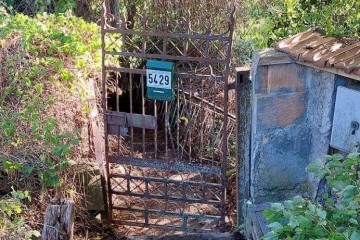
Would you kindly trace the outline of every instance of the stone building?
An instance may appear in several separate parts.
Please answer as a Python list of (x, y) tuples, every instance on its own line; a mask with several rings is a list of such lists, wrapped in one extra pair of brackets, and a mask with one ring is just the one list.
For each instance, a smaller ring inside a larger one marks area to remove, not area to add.
[(358, 143), (360, 139), (359, 123), (360, 115), (360, 42), (352, 40), (338, 39), (324, 36), (314, 30), (309, 30), (284, 40), (277, 44), (275, 49), (267, 49), (256, 53), (253, 60), (252, 71), (252, 113), (249, 161), (245, 162), (245, 169), (249, 169), (249, 193), (245, 202), (246, 228), (247, 235), (255, 239), (267, 231), (261, 212), (271, 202), (280, 201), (291, 198), (296, 195), (300, 195), (314, 199), (322, 192), (322, 185), (319, 180), (306, 173), (305, 168), (309, 163), (317, 159), (321, 159), (323, 155), (336, 152), (351, 152), (358, 151)]

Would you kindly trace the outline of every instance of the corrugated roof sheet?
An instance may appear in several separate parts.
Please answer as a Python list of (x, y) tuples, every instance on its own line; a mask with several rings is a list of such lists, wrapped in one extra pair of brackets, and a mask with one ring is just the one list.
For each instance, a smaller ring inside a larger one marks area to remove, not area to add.
[(339, 69), (348, 74), (352, 74), (360, 76), (360, 42), (355, 40), (343, 39), (339, 39), (331, 37), (326, 37), (317, 31), (312, 29), (308, 30), (283, 40), (276, 45), (276, 50), (286, 53), (291, 57), (297, 61), (309, 63), (321, 68), (334, 68)]

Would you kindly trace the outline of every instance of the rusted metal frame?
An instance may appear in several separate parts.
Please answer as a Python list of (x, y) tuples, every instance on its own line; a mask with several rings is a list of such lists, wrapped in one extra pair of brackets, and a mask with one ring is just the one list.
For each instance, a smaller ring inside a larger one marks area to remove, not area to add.
[[(142, 114), (145, 115), (145, 86), (144, 86), (146, 79), (146, 69), (142, 69), (141, 78), (141, 84), (142, 102)], [(143, 151), (143, 157), (145, 157), (146, 149), (146, 131), (143, 127), (142, 131), (142, 135)], [(147, 47), (147, 36), (143, 36), (142, 39), (142, 51), (145, 52)], [(147, 27), (147, 16), (143, 16), (143, 21), (142, 23), (143, 27), (143, 31), (146, 31)], [(147, 7), (145, 2), (145, 8)]]
[[(146, 208), (144, 210), (144, 218), (145, 224), (149, 224), (149, 210), (146, 204)], [(145, 180), (145, 193), (149, 193), (149, 190), (148, 181)], [(146, 194), (146, 197), (148, 197), (148, 194)]]
[[(232, 37), (234, 32), (235, 20), (235, 16), (234, 18), (236, 7), (234, 1), (233, 3), (233, 9), (231, 14), (230, 27), (230, 32), (229, 34), (230, 38), (228, 47), (227, 52), (227, 57), (228, 63), (226, 64), (224, 76), (225, 76), (224, 97), (224, 112), (227, 113), (228, 111), (228, 89), (230, 70), (231, 72), (230, 64), (232, 48)], [(223, 136), (223, 142), (222, 146), (223, 150), (222, 172), (221, 176), (223, 185), (223, 194), (222, 199), (223, 203), (222, 208), (222, 221), (223, 223), (222, 230), (225, 231), (225, 227), (226, 205), (226, 181), (227, 159), (228, 146), (227, 137), (227, 129), (225, 126)], [(229, 115), (225, 114), (224, 119), (224, 125), (227, 126), (228, 124), (228, 116)]]
[[(186, 227), (186, 223), (187, 223), (185, 220), (185, 225)], [(146, 222), (146, 218), (145, 216), (145, 220)], [(191, 143), (191, 141), (189, 142)], [(191, 144), (189, 145), (191, 146)], [(146, 212), (146, 208), (145, 211)], [(179, 131), (179, 128), (178, 129)], [(135, 159), (134, 158), (134, 160), (135, 160)], [(136, 159), (136, 161), (137, 161), (137, 160)], [(129, 187), (128, 188), (129, 190)], [(145, 213), (145, 214), (146, 214), (147, 213)]]
[[(222, 76), (217, 76), (205, 75), (186, 73), (176, 73), (175, 76), (175, 78), (186, 79), (193, 78), (191, 79), (201, 80), (205, 80), (211, 78), (214, 80), (212, 81), (218, 81), (220, 82), (224, 80), (224, 77)], [(127, 73), (132, 73), (141, 75), (145, 75), (146, 74), (146, 70), (144, 69), (133, 69), (121, 67), (113, 67), (105, 66), (105, 70), (108, 71), (120, 72)]]
[[(158, 138), (158, 132), (156, 127), (154, 130), (154, 158), (156, 161), (157, 157), (158, 146), (157, 142)], [(154, 115), (157, 119), (157, 102), (158, 101), (154, 100)]]
[(176, 140), (177, 150), (176, 154), (177, 158), (176, 161), (180, 162), (180, 127), (180, 107), (180, 86), (181, 80), (179, 79), (177, 79), (177, 93), (176, 102), (177, 100), (176, 109), (176, 115), (177, 115), (175, 120), (176, 124)]
[(184, 228), (183, 226), (171, 226), (155, 224), (150, 224), (135, 222), (120, 220), (115, 220), (114, 223), (116, 224), (132, 226), (139, 227), (144, 227), (155, 228), (165, 230), (170, 230), (175, 231), (173, 230), (190, 232), (197, 233), (206, 232), (210, 232), (213, 230), (209, 229), (205, 229), (193, 228), (188, 227)]
[[(152, 47), (151, 46), (150, 51), (152, 48), (156, 48), (154, 49), (159, 53), (157, 54), (162, 54), (162, 52), (160, 48), (159, 49), (158, 44), (160, 41), (159, 39), (155, 41), (152, 41), (151, 39), (147, 40), (151, 43)], [(143, 53), (146, 54), (146, 52)]]
[[(190, 218), (200, 220), (205, 220), (209, 219), (218, 220), (220, 219), (220, 217), (216, 215), (206, 215), (194, 214), (180, 213), (167, 211), (153, 210), (148, 210), (150, 214), (156, 214), (168, 216), (177, 217), (181, 218), (185, 216), (188, 218)], [(114, 209), (118, 210), (127, 211), (140, 212), (144, 212), (145, 210), (146, 209), (135, 207), (115, 207), (114, 205)]]
[[(129, 85), (130, 91), (129, 97), (130, 99), (130, 114), (133, 114), (133, 75), (134, 74), (130, 73), (129, 79), (130, 83), (129, 81), (130, 87)], [(130, 127), (130, 131), (131, 151), (131, 155), (134, 156), (134, 127), (132, 126), (128, 126)]]
[[(191, 155), (192, 153), (192, 129), (193, 125), (191, 120), (192, 118), (192, 116), (190, 116), (188, 124), (189, 134), (188, 145), (189, 143), (189, 154), (188, 152), (189, 158), (189, 163), (193, 162), (192, 161)], [(190, 87), (189, 92), (190, 90), (190, 96), (192, 96), (192, 83), (191, 79), (189, 79), (189, 83)], [(190, 108), (191, 110), (192, 103), (192, 98), (190, 97), (189, 102)], [(189, 112), (191, 113), (193, 111)]]
[[(145, 89), (144, 85), (145, 79), (145, 75), (141, 75), (141, 89), (142, 97), (141, 101), (142, 109), (142, 115), (145, 116)], [(142, 149), (143, 155), (145, 158), (146, 148), (146, 130), (143, 126), (142, 131)]]
[(121, 178), (128, 179), (126, 178), (137, 180), (144, 180), (144, 179), (148, 181), (148, 183), (153, 182), (157, 183), (172, 184), (180, 184), (183, 182), (189, 185), (194, 186), (200, 186), (204, 185), (210, 188), (220, 188), (221, 186), (221, 184), (207, 182), (201, 183), (203, 182), (193, 181), (181, 181), (173, 180), (165, 178), (147, 177), (141, 177), (124, 174), (112, 174), (111, 173), (110, 178)]
[(232, 38), (228, 36), (205, 35), (201, 34), (175, 33), (164, 31), (155, 32), (147, 31), (141, 31), (129, 29), (125, 29), (121, 28), (123, 29), (104, 29), (104, 33), (117, 33), (133, 35), (137, 35), (149, 37), (157, 37), (178, 38), (187, 38), (191, 40), (212, 40), (224, 42), (229, 42)]
[(168, 137), (169, 120), (168, 106), (168, 102), (166, 100), (165, 105), (165, 156), (166, 158), (170, 157), (168, 155), (168, 139), (169, 135)]
[(171, 40), (169, 38), (168, 42), (169, 41), (174, 49), (178, 52), (180, 56), (185, 56), (186, 54), (180, 50), (178, 46)]
[(109, 162), (111, 163), (115, 163), (135, 166), (140, 167), (147, 167), (157, 169), (164, 169), (172, 171), (176, 171), (194, 173), (200, 173), (212, 175), (218, 175), (222, 173), (221, 168), (217, 166), (197, 165), (178, 162), (170, 162), (151, 159), (140, 158), (131, 158), (120, 156), (121, 157), (115, 156), (108, 156)]
[(146, 59), (159, 59), (163, 60), (180, 61), (188, 61), (202, 63), (222, 64), (226, 64), (226, 60), (222, 60), (210, 58), (191, 57), (187, 56), (188, 57), (182, 56), (169, 55), (163, 54), (154, 54), (144, 53), (128, 52), (124, 52), (106, 51), (105, 53), (108, 55), (117, 56), (130, 57), (134, 57)]
[[(140, 197), (144, 199), (151, 199), (164, 200), (180, 202), (185, 203), (197, 203), (213, 205), (221, 204), (221, 201), (214, 201), (208, 200), (196, 199), (186, 198), (186, 196), (182, 196), (182, 198), (173, 197), (169, 196), (162, 195), (148, 194), (135, 193), (130, 191), (131, 192), (123, 192), (111, 189), (112, 194), (115, 195), (123, 196)], [(182, 189), (181, 193), (185, 194), (185, 189)], [(181, 188), (185, 188), (183, 184)]]
[[(111, 201), (112, 197), (110, 192), (111, 186), (110, 182), (108, 178), (110, 171), (109, 162), (107, 158), (109, 151), (108, 139), (107, 128), (108, 127), (104, 126), (105, 151), (105, 166), (106, 174), (104, 177), (108, 180), (106, 181), (102, 179), (101, 181), (103, 194), (107, 198), (104, 198), (105, 202), (105, 210), (109, 213), (107, 217), (109, 222), (113, 221), (112, 220), (112, 205)], [(106, 78), (107, 74), (105, 68), (105, 34), (104, 29), (105, 31), (106, 11), (106, 1), (103, 1), (101, 11), (101, 41), (102, 41), (101, 45), (102, 63), (101, 61), (102, 67), (102, 91), (103, 89), (102, 98), (102, 105), (104, 112), (107, 108), (107, 101)], [(106, 122), (106, 115), (104, 115), (104, 122)]]

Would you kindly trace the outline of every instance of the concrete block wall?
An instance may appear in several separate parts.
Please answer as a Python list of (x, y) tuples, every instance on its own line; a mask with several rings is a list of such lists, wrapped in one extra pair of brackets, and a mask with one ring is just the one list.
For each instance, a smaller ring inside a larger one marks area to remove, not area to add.
[(270, 50), (266, 50), (257, 54), (252, 69), (252, 79), (253, 83), (252, 104), (251, 169), (251, 202), (255, 204), (285, 200), (297, 195), (312, 197), (316, 195), (318, 182), (306, 173), (305, 168), (310, 162), (328, 154), (335, 97), (336, 85), (335, 74), (319, 70), (296, 63), (285, 54)]
[(271, 49), (267, 49), (255, 54), (252, 67), (252, 92), (251, 105), (252, 111), (250, 147), (250, 161), (245, 163), (245, 168), (250, 168), (250, 193), (244, 207), (245, 223), (245, 232), (248, 238), (257, 239), (267, 232), (262, 214), (266, 203), (282, 201), (300, 195), (314, 199), (321, 194), (324, 186), (320, 186), (319, 180), (306, 172), (305, 168), (311, 162), (329, 153), (332, 123), (336, 97), (337, 86), (345, 86), (356, 89), (360, 89), (360, 84), (348, 78), (317, 68), (297, 63), (285, 54)]
[(305, 168), (310, 162), (328, 153), (335, 94), (335, 75), (296, 63), (286, 55), (272, 50), (266, 50), (256, 55), (252, 76), (253, 85), (252, 108), (251, 167), (251, 203), (259, 203), (279, 201), (291, 198), (296, 195), (315, 197), (317, 190), (317, 182), (306, 174)]

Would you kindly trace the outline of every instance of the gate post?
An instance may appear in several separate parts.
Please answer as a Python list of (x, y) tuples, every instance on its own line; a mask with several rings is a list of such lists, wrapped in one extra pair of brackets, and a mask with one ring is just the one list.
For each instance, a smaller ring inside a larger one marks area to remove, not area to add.
[(237, 160), (236, 165), (237, 204), (237, 226), (238, 228), (244, 223), (245, 205), (246, 200), (250, 198), (250, 150), (251, 128), (251, 92), (250, 67), (238, 67), (236, 70), (236, 80), (235, 84), (236, 88), (236, 112), (237, 122), (236, 133), (237, 135), (236, 140), (237, 152), (236, 156)]

